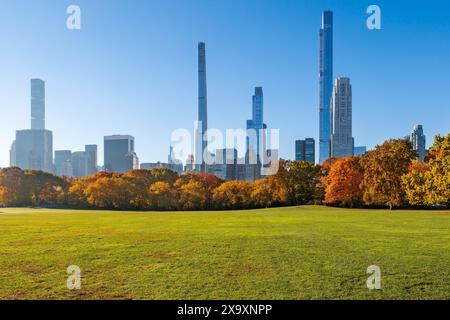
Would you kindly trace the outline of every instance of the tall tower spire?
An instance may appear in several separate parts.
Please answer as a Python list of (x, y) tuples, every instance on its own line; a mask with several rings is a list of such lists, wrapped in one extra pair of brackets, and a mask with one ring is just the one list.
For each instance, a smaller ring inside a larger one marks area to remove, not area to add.
[(197, 127), (198, 132), (196, 136), (196, 158), (197, 170), (204, 172), (206, 171), (206, 165), (205, 158), (207, 147), (206, 137), (207, 127), (207, 90), (206, 67), (206, 54), (205, 43), (201, 42), (198, 45), (198, 129)]
[(320, 31), (320, 68), (319, 72), (320, 92), (320, 103), (319, 101), (320, 117), (319, 150), (319, 162), (322, 163), (330, 157), (331, 141), (331, 115), (330, 106), (333, 87), (333, 11), (324, 11), (322, 18), (322, 27)]

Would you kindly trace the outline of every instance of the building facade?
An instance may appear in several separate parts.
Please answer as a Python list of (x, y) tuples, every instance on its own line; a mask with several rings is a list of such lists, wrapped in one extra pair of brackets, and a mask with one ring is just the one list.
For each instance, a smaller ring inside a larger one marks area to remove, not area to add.
[(10, 163), (24, 170), (38, 170), (53, 173), (53, 136), (51, 131), (45, 129), (45, 82), (39, 79), (32, 79), (31, 82), (31, 130), (20, 130), (16, 131), (16, 138), (12, 145), (10, 153)]
[(85, 146), (86, 160), (86, 172), (88, 176), (93, 175), (97, 172), (98, 160), (98, 149), (97, 145), (87, 145)]
[(336, 158), (348, 157), (353, 156), (354, 140), (352, 134), (352, 88), (349, 77), (338, 77), (336, 80), (332, 98), (331, 115), (332, 120), (331, 123), (331, 157)]
[(414, 150), (417, 152), (419, 161), (422, 162), (424, 161), (426, 154), (426, 136), (424, 135), (423, 126), (421, 125), (415, 125), (412, 132), (410, 136), (410, 140), (412, 144)]
[(137, 156), (135, 152), (135, 141), (133, 136), (129, 135), (114, 135), (110, 136), (104, 136), (104, 162), (105, 170), (108, 171), (120, 173), (126, 173), (134, 169), (138, 169), (138, 161)]
[(315, 140), (312, 138), (307, 138), (304, 140), (297, 140), (295, 143), (295, 160), (300, 161), (305, 161), (314, 164), (315, 162)]
[(31, 130), (45, 130), (45, 82), (40, 79), (31, 79)]
[(320, 62), (319, 77), (320, 93), (319, 108), (320, 112), (319, 119), (319, 161), (321, 164), (330, 157), (331, 139), (331, 130), (330, 126), (331, 122), (331, 111), (330, 104), (333, 88), (333, 11), (324, 11), (322, 18), (322, 27), (320, 31)]
[(54, 165), (54, 171), (55, 175), (59, 176), (63, 176), (72, 177), (73, 173), (72, 171), (71, 175), (67, 175), (68, 167), (69, 163), (71, 168), (71, 164), (72, 152), (69, 150), (56, 150), (55, 152)]

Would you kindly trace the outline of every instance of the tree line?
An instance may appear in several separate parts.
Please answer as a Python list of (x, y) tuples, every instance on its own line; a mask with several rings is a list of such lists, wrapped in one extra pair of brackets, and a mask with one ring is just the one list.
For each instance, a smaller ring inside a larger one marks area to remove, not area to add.
[(323, 165), (316, 165), (305, 162), (281, 160), (277, 174), (253, 182), (235, 181), (224, 181), (213, 175), (202, 173), (185, 173), (180, 175), (166, 168), (159, 168), (151, 170), (134, 170), (125, 174), (101, 172), (89, 177), (72, 179), (57, 177), (41, 171), (22, 170), (14, 167), (0, 170), (0, 206), (21, 206), (62, 207), (127, 210), (219, 210), (261, 208), (280, 206), (312, 204), (320, 204), (345, 207), (397, 207), (416, 206), (436, 208), (450, 206), (450, 134), (445, 137), (437, 136), (424, 162), (419, 163), (410, 143), (403, 140), (388, 140), (363, 156), (327, 160)]

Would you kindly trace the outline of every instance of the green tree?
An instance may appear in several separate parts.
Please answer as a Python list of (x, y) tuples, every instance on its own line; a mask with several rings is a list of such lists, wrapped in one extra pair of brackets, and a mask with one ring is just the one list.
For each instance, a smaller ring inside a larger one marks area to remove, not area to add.
[(406, 204), (406, 195), (402, 186), (402, 176), (407, 173), (412, 160), (418, 155), (413, 151), (411, 143), (401, 139), (397, 140), (390, 140), (375, 148), (375, 150), (369, 151), (366, 155), (361, 158), (361, 162), (364, 172), (364, 176), (362, 184), (363, 190), (363, 201), (368, 205), (382, 206), (397, 207)]

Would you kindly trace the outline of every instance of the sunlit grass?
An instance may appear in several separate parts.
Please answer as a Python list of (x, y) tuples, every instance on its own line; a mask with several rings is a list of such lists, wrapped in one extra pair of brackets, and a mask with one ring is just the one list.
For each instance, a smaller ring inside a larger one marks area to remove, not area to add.
[[(174, 213), (86, 211), (34, 209), (0, 209), (0, 299), (208, 299), (450, 299), (450, 211), (409, 211), (353, 210), (306, 206), (307, 207), (225, 212), (180, 212)], [(70, 291), (66, 286), (68, 265), (79, 265), (82, 270), (82, 290)], [(366, 268), (371, 265), (380, 265), (382, 273), (382, 290), (368, 291)]]

